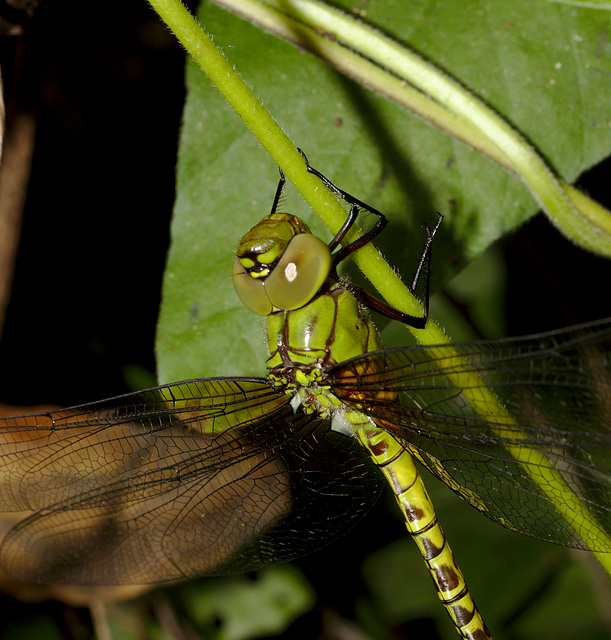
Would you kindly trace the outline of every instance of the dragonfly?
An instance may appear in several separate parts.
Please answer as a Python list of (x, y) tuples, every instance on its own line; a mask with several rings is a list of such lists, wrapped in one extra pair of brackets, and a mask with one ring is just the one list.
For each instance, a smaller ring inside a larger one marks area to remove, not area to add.
[[(220, 377), (186, 380), (75, 407), (0, 419), (0, 510), (24, 513), (0, 544), (0, 568), (11, 576), (31, 582), (90, 586), (165, 583), (202, 576), (241, 573), (306, 555), (349, 530), (377, 500), (383, 477), (390, 484), (409, 532), (424, 559), (440, 599), (462, 639), (481, 640), (492, 638), (471, 596), (440, 525), (422, 479), (418, 463), (490, 519), (516, 532), (560, 544), (602, 553), (611, 552), (611, 432), (611, 319), (528, 337), (460, 344), (383, 349), (368, 308), (421, 330), (427, 324), (431, 249), (437, 228), (426, 228), (425, 244), (410, 290), (423, 290), (423, 316), (405, 315), (338, 275), (337, 266), (385, 229), (385, 215), (336, 186), (306, 162), (306, 168), (350, 207), (345, 224), (327, 245), (297, 217), (277, 211), (285, 182), (282, 171), (270, 213), (240, 240), (232, 271), (236, 294), (251, 312), (267, 318), (267, 375), (262, 377)], [(372, 228), (351, 243), (344, 240), (362, 209), (377, 217)]]

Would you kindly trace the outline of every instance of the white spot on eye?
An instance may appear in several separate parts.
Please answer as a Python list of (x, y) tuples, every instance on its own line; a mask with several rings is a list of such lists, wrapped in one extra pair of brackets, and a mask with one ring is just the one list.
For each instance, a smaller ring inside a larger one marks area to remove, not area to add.
[(297, 276), (297, 267), (295, 263), (288, 263), (286, 267), (285, 268), (285, 276), (288, 282), (293, 282)]

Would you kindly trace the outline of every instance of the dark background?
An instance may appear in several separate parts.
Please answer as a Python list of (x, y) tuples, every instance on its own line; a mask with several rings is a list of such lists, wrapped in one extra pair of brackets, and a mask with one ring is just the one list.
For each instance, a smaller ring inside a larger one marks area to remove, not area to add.
[[(0, 402), (23, 405), (46, 403), (72, 405), (130, 391), (130, 371), (154, 371), (154, 337), (174, 193), (174, 169), (184, 94), (184, 53), (145, 1), (61, 0), (42, 7), (23, 37), (0, 39), (0, 53), (6, 89), (35, 114), (37, 128), (33, 164), (11, 299), (0, 347)], [(609, 316), (610, 263), (581, 251), (551, 229), (541, 215), (503, 242), (508, 267), (507, 326), (511, 336)], [(578, 184), (596, 199), (610, 207), (608, 160), (583, 176)], [(312, 577), (323, 576), (329, 553), (307, 564)], [(322, 577), (318, 597), (339, 598), (333, 581)], [(385, 536), (402, 529), (393, 522), (386, 522)], [(376, 514), (374, 526), (385, 516)]]

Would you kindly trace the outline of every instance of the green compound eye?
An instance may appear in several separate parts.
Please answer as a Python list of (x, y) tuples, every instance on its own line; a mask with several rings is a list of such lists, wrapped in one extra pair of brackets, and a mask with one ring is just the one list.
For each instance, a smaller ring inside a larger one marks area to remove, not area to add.
[(306, 305), (318, 291), (329, 274), (332, 262), (331, 254), (325, 242), (310, 234), (304, 233), (293, 236), (277, 265), (267, 277), (257, 279), (250, 276), (236, 257), (233, 264), (232, 277), (235, 290), (241, 302), (253, 313), (264, 316), (271, 314), (275, 309), (294, 310)]
[(273, 307), (267, 295), (264, 280), (251, 277), (246, 271), (236, 256), (233, 264), (232, 277), (235, 291), (243, 305), (252, 312), (258, 315), (266, 316), (272, 313)]
[(278, 309), (287, 310), (295, 310), (307, 304), (316, 294), (328, 276), (330, 271), (332, 262), (331, 253), (325, 243), (317, 237), (307, 233), (303, 233), (295, 236), (291, 239), (277, 265), (265, 281), (265, 288), (272, 305)]

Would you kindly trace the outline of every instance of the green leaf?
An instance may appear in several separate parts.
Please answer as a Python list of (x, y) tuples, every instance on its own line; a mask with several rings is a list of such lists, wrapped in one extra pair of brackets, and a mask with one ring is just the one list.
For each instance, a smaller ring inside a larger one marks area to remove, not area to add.
[(315, 594), (299, 570), (290, 564), (282, 567), (271, 567), (259, 571), (255, 580), (245, 576), (226, 577), (184, 587), (181, 591), (184, 603), (190, 618), (197, 623), (200, 628), (209, 626), (216, 629), (213, 637), (223, 640), (239, 640), (277, 634), (285, 630), (295, 619), (313, 606), (315, 599)]
[[(529, 193), (514, 177), (395, 105), (357, 85), (312, 56), (303, 53), (214, 6), (205, 3), (198, 18), (290, 136), (307, 154), (312, 164), (342, 188), (387, 213), (392, 223), (378, 244), (408, 282), (423, 242), (422, 222), (434, 223), (436, 210), (446, 216), (435, 245), (433, 283), (437, 289), (482, 249), (536, 212), (537, 208)], [(442, 67), (501, 113), (531, 141), (565, 180), (572, 181), (585, 169), (607, 155), (611, 142), (611, 86), (605, 79), (611, 68), (608, 50), (601, 35), (611, 25), (608, 14), (538, 1), (453, 3), (385, 2), (368, 2), (366, 18)], [(160, 381), (207, 375), (243, 375), (264, 373), (263, 323), (241, 308), (232, 288), (230, 273), (233, 254), (241, 235), (269, 211), (277, 179), (277, 168), (197, 67), (190, 63), (187, 75), (189, 89), (179, 156), (176, 204), (157, 343)], [(313, 217), (295, 193), (288, 190), (284, 209), (304, 216), (310, 224)], [(313, 226), (324, 238), (330, 238), (314, 220)]]

